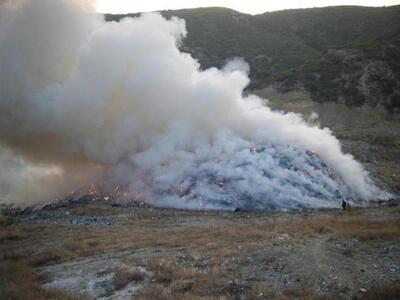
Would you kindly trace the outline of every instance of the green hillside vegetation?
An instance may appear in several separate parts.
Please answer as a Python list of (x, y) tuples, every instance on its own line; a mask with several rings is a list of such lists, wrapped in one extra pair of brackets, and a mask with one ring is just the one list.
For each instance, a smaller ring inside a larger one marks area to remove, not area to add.
[[(287, 10), (252, 16), (224, 8), (204, 8), (167, 11), (161, 13), (166, 17), (177, 16), (186, 20), (188, 35), (182, 46), (182, 50), (190, 53), (199, 60), (203, 68), (223, 66), (231, 57), (243, 57), (251, 66), (251, 83), (248, 89), (257, 89), (272, 85), (280, 92), (296, 90), (308, 92), (314, 101), (321, 102), (335, 101), (354, 106), (366, 104), (371, 106), (382, 105), (391, 113), (400, 112), (400, 6), (383, 7), (379, 8), (348, 6)], [(107, 20), (118, 20), (126, 15), (107, 15)]]

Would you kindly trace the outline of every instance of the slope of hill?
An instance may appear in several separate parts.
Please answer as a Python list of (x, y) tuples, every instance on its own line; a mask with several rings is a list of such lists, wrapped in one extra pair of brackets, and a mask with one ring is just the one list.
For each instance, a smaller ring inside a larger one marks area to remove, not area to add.
[[(243, 57), (251, 66), (251, 82), (250, 89), (259, 89), (270, 85), (280, 92), (295, 91), (302, 91), (310, 94), (313, 100), (319, 102), (338, 102), (353, 106), (367, 105), (371, 106), (382, 105), (390, 112), (400, 112), (400, 6), (375, 8), (350, 6), (287, 10), (252, 16), (224, 8), (207, 8), (189, 9), (161, 12), (166, 17), (177, 16), (186, 20), (188, 34), (181, 49), (188, 52), (198, 59), (203, 68), (214, 66), (222, 66), (228, 59), (236, 56)], [(107, 20), (118, 20), (126, 15), (107, 15)]]

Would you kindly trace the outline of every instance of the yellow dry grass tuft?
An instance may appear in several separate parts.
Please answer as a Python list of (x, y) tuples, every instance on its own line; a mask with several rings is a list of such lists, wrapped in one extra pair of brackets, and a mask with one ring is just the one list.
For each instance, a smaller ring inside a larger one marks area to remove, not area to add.
[(41, 287), (41, 277), (33, 271), (33, 269), (26, 264), (20, 261), (6, 260), (0, 261), (0, 299), (27, 300), (35, 300), (39, 299), (44, 300), (81, 300), (88, 299), (87, 297), (79, 295), (68, 295), (68, 294), (58, 290), (48, 290)]
[(148, 267), (153, 271), (156, 282), (161, 283), (168, 284), (174, 281), (179, 280), (191, 279), (194, 275), (193, 269), (179, 266), (170, 258), (166, 257), (158, 257), (151, 259), (148, 263)]
[(115, 270), (114, 271), (114, 275), (112, 281), (113, 286), (115, 290), (119, 290), (123, 288), (132, 282), (142, 282), (145, 278), (145, 273), (137, 269), (133, 270), (130, 269), (126, 267), (122, 267), (124, 268), (119, 268)]

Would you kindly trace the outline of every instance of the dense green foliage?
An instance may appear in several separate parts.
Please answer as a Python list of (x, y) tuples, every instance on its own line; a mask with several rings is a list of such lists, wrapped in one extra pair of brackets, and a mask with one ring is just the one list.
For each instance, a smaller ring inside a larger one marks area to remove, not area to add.
[[(381, 103), (391, 112), (400, 111), (400, 6), (375, 8), (348, 6), (289, 10), (268, 13), (252, 16), (224, 8), (204, 8), (167, 11), (161, 13), (167, 17), (176, 16), (185, 19), (188, 31), (182, 50), (189, 52), (198, 59), (204, 69), (213, 66), (221, 67), (228, 59), (236, 56), (243, 57), (251, 66), (251, 84), (249, 88), (261, 88), (273, 84), (279, 91), (302, 90), (309, 92), (314, 100), (320, 102), (337, 101), (352, 105), (367, 104), (373, 106)], [(124, 15), (107, 15), (108, 20), (119, 20)]]

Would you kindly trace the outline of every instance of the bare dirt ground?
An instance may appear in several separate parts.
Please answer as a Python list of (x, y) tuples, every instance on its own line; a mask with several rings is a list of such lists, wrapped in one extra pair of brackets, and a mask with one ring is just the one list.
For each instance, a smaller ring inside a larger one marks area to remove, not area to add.
[(353, 208), (349, 211), (333, 210), (287, 213), (247, 212), (201, 212), (153, 209), (149, 208), (126, 208), (97, 205), (87, 205), (14, 215), (11, 211), (4, 211), (1, 218), (0, 237), (0, 299), (276, 299), (400, 299), (400, 208)]

